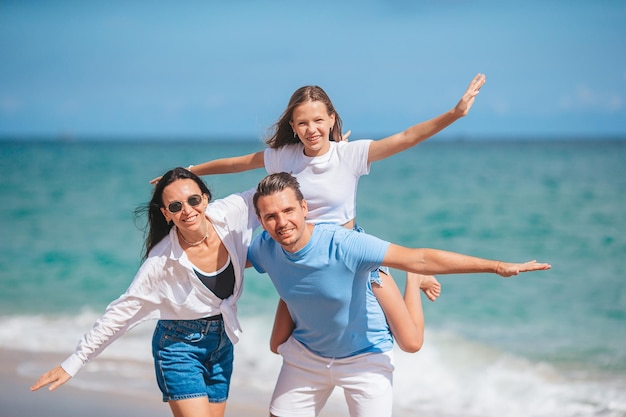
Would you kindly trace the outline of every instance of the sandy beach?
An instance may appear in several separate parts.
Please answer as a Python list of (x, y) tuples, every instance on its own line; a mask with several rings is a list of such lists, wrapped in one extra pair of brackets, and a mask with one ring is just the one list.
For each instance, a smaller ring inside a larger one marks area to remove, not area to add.
[[(59, 417), (108, 417), (112, 416), (153, 417), (168, 417), (172, 415), (167, 404), (161, 401), (159, 392), (155, 385), (153, 394), (145, 394), (137, 393), (129, 394), (93, 391), (73, 387), (71, 382), (51, 392), (44, 388), (36, 392), (30, 392), (30, 386), (37, 379), (25, 376), (19, 370), (20, 366), (34, 362), (38, 364), (46, 363), (52, 367), (63, 359), (63, 355), (47, 354), (0, 349), (0, 383), (2, 387), (0, 391), (0, 417), (21, 417), (36, 416)], [(226, 417), (268, 416), (266, 401), (262, 398), (256, 398), (245, 392), (233, 390), (226, 409)]]
[[(169, 406), (161, 401), (161, 394), (154, 381), (154, 388), (129, 391), (125, 385), (120, 387), (120, 392), (100, 391), (75, 387), (80, 380), (92, 380), (94, 375), (88, 375), (82, 372), (64, 385), (51, 392), (44, 388), (34, 392), (30, 392), (30, 387), (41, 373), (60, 363), (66, 356), (58, 354), (0, 349), (0, 417), (28, 417), (35, 416), (58, 417), (109, 417), (113, 416), (126, 417), (168, 417), (172, 415)], [(250, 388), (232, 386), (226, 410), (226, 417), (269, 416), (268, 407), (269, 397)], [(347, 415), (343, 405), (330, 401), (319, 417), (336, 417)], [(145, 378), (144, 374), (138, 378)]]

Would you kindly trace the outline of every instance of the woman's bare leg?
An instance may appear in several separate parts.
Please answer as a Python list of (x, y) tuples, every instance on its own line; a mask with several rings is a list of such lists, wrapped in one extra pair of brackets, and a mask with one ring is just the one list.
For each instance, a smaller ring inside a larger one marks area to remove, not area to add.
[(169, 401), (168, 403), (172, 411), (174, 417), (223, 417), (225, 413), (226, 402), (214, 403), (209, 402), (207, 397), (198, 397), (183, 400)]

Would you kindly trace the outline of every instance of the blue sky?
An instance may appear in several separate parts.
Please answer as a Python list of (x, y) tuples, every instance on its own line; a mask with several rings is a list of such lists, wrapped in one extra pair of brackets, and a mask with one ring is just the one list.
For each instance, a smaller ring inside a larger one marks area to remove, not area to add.
[(318, 84), (328, 92), (345, 124), (358, 137), (380, 138), (452, 108), (476, 73), (485, 72), (488, 80), (469, 115), (443, 132), (447, 136), (471, 138), (626, 136), (626, 2), (597, 0), (541, 1), (398, 0), (328, 1), (231, 0), (227, 1), (22, 1), (4, 0), (0, 2), (0, 136), (40, 136), (169, 138), (180, 137), (259, 139), (279, 117), (294, 89), (307, 84)]

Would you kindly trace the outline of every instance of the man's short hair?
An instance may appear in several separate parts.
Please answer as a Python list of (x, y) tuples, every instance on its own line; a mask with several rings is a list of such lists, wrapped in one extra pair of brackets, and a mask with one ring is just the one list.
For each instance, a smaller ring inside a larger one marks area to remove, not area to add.
[(257, 216), (260, 215), (258, 208), (258, 199), (263, 196), (269, 196), (289, 188), (293, 190), (298, 202), (302, 202), (304, 198), (297, 180), (293, 175), (285, 172), (281, 172), (268, 175), (259, 182), (258, 186), (253, 198), (253, 202)]

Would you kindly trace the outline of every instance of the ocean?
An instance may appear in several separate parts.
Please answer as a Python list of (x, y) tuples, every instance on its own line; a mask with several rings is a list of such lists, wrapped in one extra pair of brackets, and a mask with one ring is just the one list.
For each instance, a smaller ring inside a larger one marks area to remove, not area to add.
[[(431, 141), (372, 165), (371, 173), (360, 181), (357, 222), (369, 233), (406, 246), (439, 248), (487, 258), (518, 262), (535, 259), (552, 264), (552, 269), (506, 279), (486, 274), (439, 276), (444, 291), (434, 304), (425, 300), (426, 336), (423, 350), (412, 355), (396, 350), (394, 416), (544, 417), (626, 417), (626, 141), (590, 138), (586, 140), (470, 141)], [(78, 340), (109, 303), (126, 289), (141, 262), (144, 218), (134, 218), (134, 209), (149, 200), (152, 187), (148, 181), (171, 168), (264, 149), (263, 142), (196, 142), (173, 139), (169, 141), (0, 141), (0, 319), (0, 348), (70, 354)], [(277, 299), (269, 278), (249, 270), (238, 309), (244, 332), (236, 350), (232, 391), (249, 391), (269, 398), (281, 361), (269, 351), (268, 340)], [(131, 331), (83, 369), (70, 383), (77, 387), (92, 390), (138, 392), (159, 397), (151, 366), (150, 341), (154, 323), (146, 323)], [(262, 169), (246, 173), (203, 177), (217, 198), (252, 187), (266, 174)], [(18, 365), (19, 373), (34, 379), (52, 365), (30, 361)], [(343, 401), (338, 392), (327, 406), (341, 408)], [(391, 271), (403, 290), (404, 272)]]

